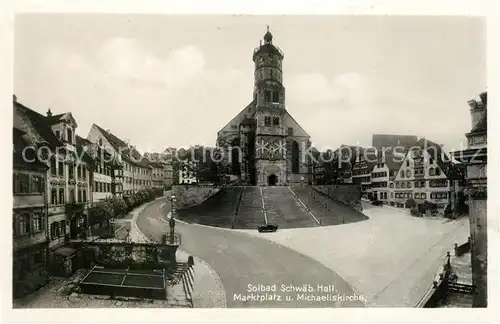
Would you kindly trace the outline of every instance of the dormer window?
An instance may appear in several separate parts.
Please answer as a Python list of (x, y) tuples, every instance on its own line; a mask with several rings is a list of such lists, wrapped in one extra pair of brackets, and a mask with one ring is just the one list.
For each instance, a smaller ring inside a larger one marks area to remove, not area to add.
[(58, 129), (56, 132), (55, 130), (55, 134), (58, 139), (61, 139), (61, 133)]
[(101, 148), (103, 146), (103, 142), (102, 138), (99, 138), (98, 143), (98, 144)]

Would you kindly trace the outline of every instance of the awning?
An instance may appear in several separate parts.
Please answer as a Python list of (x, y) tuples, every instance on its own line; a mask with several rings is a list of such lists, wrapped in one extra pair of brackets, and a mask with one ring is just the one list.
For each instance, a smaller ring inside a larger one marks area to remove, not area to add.
[(73, 255), (77, 253), (78, 251), (72, 248), (68, 247), (61, 247), (57, 249), (53, 252), (56, 255), (64, 257), (68, 257)]

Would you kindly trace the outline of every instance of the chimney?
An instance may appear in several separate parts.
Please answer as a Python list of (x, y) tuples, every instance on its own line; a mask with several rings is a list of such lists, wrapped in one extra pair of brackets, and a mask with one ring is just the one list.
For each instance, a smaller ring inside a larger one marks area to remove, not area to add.
[(52, 115), (51, 109), (49, 108), (46, 114), (48, 116), (46, 117), (51, 117)]
[(14, 93), (13, 98), (13, 102), (17, 102), (17, 97)]

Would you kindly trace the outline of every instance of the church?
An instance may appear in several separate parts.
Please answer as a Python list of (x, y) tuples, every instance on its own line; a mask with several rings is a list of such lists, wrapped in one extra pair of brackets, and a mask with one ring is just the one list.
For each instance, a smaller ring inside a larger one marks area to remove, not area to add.
[(252, 58), (254, 63), (254, 79), (253, 100), (221, 129), (217, 135), (217, 147), (223, 152), (222, 173), (238, 179), (240, 183), (247, 185), (268, 186), (280, 186), (301, 183), (308, 183), (311, 179), (311, 165), (308, 153), (311, 145), (310, 137), (304, 129), (300, 126), (286, 109), (286, 96), (283, 84), (283, 65), (284, 53), (280, 48), (273, 44), (273, 37), (268, 27), (260, 46), (254, 49)]

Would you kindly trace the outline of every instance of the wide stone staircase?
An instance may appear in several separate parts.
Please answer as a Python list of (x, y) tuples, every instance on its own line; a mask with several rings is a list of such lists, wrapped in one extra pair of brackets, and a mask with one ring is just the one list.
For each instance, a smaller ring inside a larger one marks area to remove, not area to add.
[(255, 229), (261, 225), (265, 225), (265, 220), (264, 213), (262, 209), (260, 189), (259, 187), (244, 187), (242, 191), (239, 200), (239, 204), (235, 213), (233, 223), (233, 227), (236, 229)]
[(211, 197), (201, 204), (187, 209), (177, 211), (177, 214), (180, 219), (184, 221), (202, 224), (212, 226), (231, 228), (234, 216), (234, 214), (238, 204), (240, 195), (244, 187), (228, 187), (222, 188), (218, 193)]
[(292, 189), (297, 196), (311, 212), (321, 223), (323, 226), (343, 224), (356, 222), (368, 219), (364, 214), (346, 205), (340, 203), (323, 194), (316, 191), (309, 187), (293, 187)]
[(314, 215), (311, 215), (295, 196), (289, 187), (263, 187), (262, 191), (264, 203), (264, 209), (266, 213), (268, 224), (275, 224), (279, 225), (279, 228), (287, 228), (310, 227), (319, 226), (318, 222), (315, 220)]

